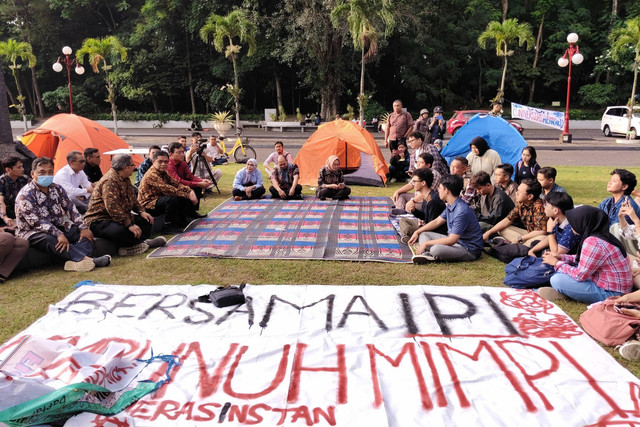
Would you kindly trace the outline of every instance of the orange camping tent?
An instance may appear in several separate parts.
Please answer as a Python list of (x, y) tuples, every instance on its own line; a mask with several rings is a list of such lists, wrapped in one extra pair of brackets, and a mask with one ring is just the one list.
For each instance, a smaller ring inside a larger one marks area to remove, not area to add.
[[(54, 161), (56, 172), (67, 164), (66, 157), (69, 152), (76, 150), (81, 152), (90, 147), (96, 148), (102, 153), (120, 148), (129, 148), (128, 144), (114, 133), (105, 127), (89, 119), (72, 114), (58, 114), (48, 119), (38, 128), (27, 132), (23, 135), (22, 142), (27, 147), (37, 156), (51, 157)], [(102, 156), (100, 167), (104, 174), (110, 169), (110, 157)], [(140, 164), (143, 160), (141, 156), (132, 155), (135, 165)]]
[[(341, 168), (345, 172), (356, 171), (352, 174), (364, 179), (354, 179), (350, 183), (376, 185), (383, 186), (386, 181), (386, 175), (389, 171), (387, 164), (377, 143), (371, 134), (360, 126), (349, 121), (339, 119), (321, 125), (310, 137), (300, 150), (294, 162), (298, 165), (300, 172), (300, 184), (313, 186), (317, 185), (318, 174), (321, 168), (325, 166), (327, 158), (331, 155), (339, 156)], [(346, 173), (345, 180), (349, 183), (350, 174)]]

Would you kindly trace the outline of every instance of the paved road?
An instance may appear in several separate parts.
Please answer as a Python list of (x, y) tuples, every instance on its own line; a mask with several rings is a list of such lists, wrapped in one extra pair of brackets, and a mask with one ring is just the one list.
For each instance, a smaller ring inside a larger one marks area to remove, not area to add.
[[(526, 129), (524, 135), (529, 145), (537, 147), (539, 162), (544, 165), (569, 166), (601, 166), (634, 168), (640, 166), (640, 139), (631, 144), (619, 144), (615, 138), (606, 138), (598, 129), (578, 129), (572, 130), (573, 140), (572, 144), (560, 143), (558, 139), (559, 131), (552, 129)], [(267, 157), (273, 150), (273, 143), (279, 140), (283, 141), (287, 150), (295, 156), (311, 133), (266, 131), (256, 128), (246, 128), (243, 137), (248, 137), (251, 145), (256, 150), (259, 162)], [(133, 147), (147, 147), (153, 144), (163, 145), (175, 141), (177, 136), (184, 135), (189, 136), (190, 132), (186, 130), (165, 128), (153, 129), (136, 129), (120, 128), (119, 133), (122, 138)], [(382, 133), (373, 134), (385, 156), (389, 153), (384, 147)], [(205, 137), (213, 132), (202, 132)]]

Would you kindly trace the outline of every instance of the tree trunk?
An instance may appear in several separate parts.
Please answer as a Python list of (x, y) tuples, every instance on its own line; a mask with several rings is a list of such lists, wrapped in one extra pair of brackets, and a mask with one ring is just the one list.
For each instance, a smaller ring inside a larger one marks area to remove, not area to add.
[(116, 97), (115, 93), (115, 89), (107, 74), (106, 77), (108, 93), (109, 98), (108, 99), (111, 105), (111, 110), (113, 118), (114, 124), (114, 134), (118, 135), (117, 112), (116, 103), (115, 101)]
[(280, 81), (279, 77), (276, 71), (274, 70), (275, 85), (276, 89), (277, 106), (282, 105), (282, 93)]
[(188, 82), (192, 112), (192, 114), (196, 114), (195, 96), (192, 81), (192, 69), (190, 60), (189, 39), (189, 35), (187, 30), (186, 32), (186, 36), (185, 40), (186, 44), (186, 57), (188, 73)]
[[(9, 108), (6, 95), (2, 94), (0, 96), (0, 145), (5, 144), (13, 144), (13, 137), (11, 127), (10, 119)], [(4, 79), (4, 74), (5, 73), (1, 72), (2, 68), (2, 61), (0, 57), (0, 87), (6, 87)], [(7, 91), (8, 94), (8, 88)]]
[[(26, 93), (27, 95), (26, 99), (27, 99), (30, 109), (34, 114), (35, 116), (36, 110), (36, 103), (34, 95), (32, 91), (29, 86), (28, 81), (26, 83), (24, 78), (22, 78), (22, 83), (24, 84)], [(26, 113), (26, 108), (25, 111)]]
[(22, 115), (23, 119), (24, 129), (25, 133), (28, 130), (26, 114), (24, 102), (24, 97), (22, 94), (21, 88), (19, 80), (18, 72), (16, 68), (13, 68), (12, 72), (13, 72), (14, 79), (17, 87), (18, 96), (17, 97), (18, 103), (17, 103), (19, 111)]
[(479, 70), (478, 79), (478, 94), (477, 96), (478, 104), (482, 104), (483, 99), (482, 94), (482, 83), (483, 73), (482, 60), (479, 56), (478, 59), (478, 66)]
[(364, 89), (365, 67), (365, 47), (363, 41), (362, 45), (361, 58), (361, 68), (360, 89), (358, 97), (359, 111), (359, 120), (361, 125), (363, 125), (364, 119)]
[(509, 3), (508, 0), (502, 0), (502, 19), (503, 23), (507, 18), (507, 14), (508, 8)]
[[(637, 81), (638, 69), (638, 63), (640, 60), (640, 52), (638, 48), (636, 48), (636, 56), (634, 62), (634, 78), (630, 103), (630, 107), (628, 112), (627, 135), (626, 139), (630, 139), (631, 137), (630, 133), (632, 116), (633, 112), (633, 108), (635, 103), (635, 97)], [(640, 130), (636, 128), (636, 137)]]
[[(6, 84), (5, 82), (4, 85), (4, 86), (6, 93), (9, 98), (12, 105), (17, 105), (17, 102), (15, 98)], [(3, 81), (4, 82), (4, 78)]]
[(618, 15), (618, 0), (612, 0), (611, 20), (612, 23), (617, 17)]
[[(536, 41), (534, 58), (532, 68), (535, 69), (537, 68), (537, 64), (541, 47), (542, 39), (543, 27), (545, 15), (543, 13), (539, 26)], [(534, 75), (531, 81), (530, 86), (530, 91), (528, 103), (531, 104), (533, 101), (533, 99), (535, 88), (536, 79)]]
[[(504, 63), (501, 82), (500, 90), (499, 91), (496, 99), (499, 100), (503, 99), (504, 93), (504, 87), (506, 78), (507, 62), (507, 58), (506, 54), (503, 58)], [(505, 48), (505, 53), (506, 51), (506, 46)]]
[(38, 118), (44, 118), (44, 106), (39, 86), (35, 72), (35, 68), (31, 68), (33, 86), (33, 90), (35, 95), (37, 108), (37, 112), (34, 111)]
[(235, 90), (234, 95), (236, 119), (235, 122), (236, 134), (238, 133), (239, 127), (240, 116), (239, 115), (239, 85), (235, 55), (234, 53), (232, 56), (232, 61), (234, 73), (234, 80), (235, 84), (234, 86)]

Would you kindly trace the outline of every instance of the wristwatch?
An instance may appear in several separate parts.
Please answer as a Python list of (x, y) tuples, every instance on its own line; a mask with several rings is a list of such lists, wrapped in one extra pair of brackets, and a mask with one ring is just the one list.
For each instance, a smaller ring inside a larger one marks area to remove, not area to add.
[(522, 236), (518, 236), (517, 241), (518, 243), (522, 243), (523, 241), (523, 240)]

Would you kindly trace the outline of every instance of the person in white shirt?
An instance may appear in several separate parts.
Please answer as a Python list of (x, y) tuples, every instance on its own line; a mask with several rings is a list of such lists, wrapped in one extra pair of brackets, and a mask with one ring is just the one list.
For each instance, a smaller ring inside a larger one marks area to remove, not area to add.
[(294, 162), (292, 157), (290, 153), (284, 151), (284, 147), (283, 142), (277, 141), (274, 145), (275, 151), (265, 160), (263, 164), (267, 173), (271, 175), (275, 168), (278, 164), (278, 157), (283, 155), (289, 164), (293, 164)]
[(80, 151), (72, 151), (67, 154), (67, 164), (55, 174), (53, 182), (63, 187), (69, 197), (76, 207), (80, 214), (84, 214), (87, 210), (91, 194), (93, 187), (83, 170), (86, 161), (83, 155)]

